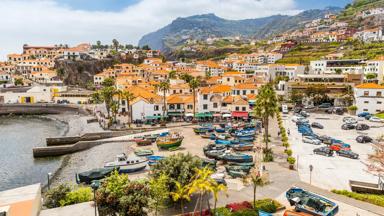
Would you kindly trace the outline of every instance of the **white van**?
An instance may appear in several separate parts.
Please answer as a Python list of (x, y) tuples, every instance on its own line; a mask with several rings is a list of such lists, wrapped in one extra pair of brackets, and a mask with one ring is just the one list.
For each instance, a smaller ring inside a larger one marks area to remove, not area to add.
[(288, 114), (288, 106), (285, 104), (283, 104), (282, 107), (282, 113), (284, 114)]

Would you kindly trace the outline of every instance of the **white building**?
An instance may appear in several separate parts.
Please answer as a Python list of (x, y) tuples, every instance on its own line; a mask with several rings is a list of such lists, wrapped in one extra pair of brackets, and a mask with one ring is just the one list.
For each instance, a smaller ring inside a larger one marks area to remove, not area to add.
[(5, 103), (11, 104), (20, 103), (24, 104), (29, 103), (43, 103), (52, 102), (53, 98), (53, 92), (51, 88), (52, 87), (40, 86), (35, 86), (31, 88), (26, 88), (22, 89), (18, 88), (13, 88), (3, 92), (0, 92), (0, 102)]
[(357, 113), (364, 112), (368, 112), (373, 114), (384, 111), (384, 86), (379, 85), (374, 83), (365, 83), (359, 85), (354, 88), (354, 95), (356, 103), (357, 108)]
[(384, 39), (383, 29), (380, 27), (376, 27), (378, 28), (368, 29), (363, 31), (357, 32), (355, 33), (353, 37), (361, 40), (365, 42), (379, 41), (383, 41)]
[(383, 81), (384, 75), (383, 77), (384, 71), (384, 59), (378, 59), (374, 60), (370, 60), (366, 61), (366, 65), (364, 69), (364, 73), (366, 74), (373, 73), (377, 74), (377, 79), (381, 82)]
[[(149, 117), (156, 116), (161, 116), (163, 111), (162, 112), (162, 107), (163, 107), (161, 102), (152, 102), (145, 99), (146, 98), (139, 97), (134, 100), (131, 105), (132, 111), (132, 119), (133, 121), (138, 120), (143, 120)], [(126, 111), (127, 109), (126, 105), (124, 104), (126, 106), (121, 109), (125, 109), (122, 111)]]
[(353, 60), (321, 60), (311, 61), (310, 64), (310, 73), (313, 74), (324, 74), (341, 73), (358, 74), (362, 74), (364, 71), (364, 65), (362, 61), (360, 60), (355, 60), (351, 59)]

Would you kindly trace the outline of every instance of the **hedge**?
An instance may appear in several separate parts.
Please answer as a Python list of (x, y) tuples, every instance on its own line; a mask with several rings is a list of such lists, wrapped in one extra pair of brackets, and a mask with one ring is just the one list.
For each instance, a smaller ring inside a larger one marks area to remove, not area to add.
[(358, 200), (365, 202), (366, 202), (379, 206), (384, 207), (384, 195), (366, 194), (364, 194), (352, 192), (345, 190), (334, 190), (336, 189), (332, 190), (333, 193), (345, 196)]

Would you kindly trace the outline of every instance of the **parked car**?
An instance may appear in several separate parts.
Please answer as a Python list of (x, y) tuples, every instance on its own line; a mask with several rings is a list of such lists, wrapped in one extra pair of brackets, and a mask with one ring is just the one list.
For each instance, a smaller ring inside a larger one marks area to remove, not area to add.
[(355, 118), (351, 117), (344, 117), (343, 120), (344, 123), (349, 124), (357, 124), (357, 120)]
[(332, 144), (329, 148), (332, 150), (337, 152), (341, 150), (351, 150), (351, 148), (349, 144), (339, 143), (334, 143), (336, 144)]
[(304, 118), (305, 117), (303, 117), (299, 118), (296, 122), (296, 125), (303, 124), (309, 124), (309, 120)]
[(373, 116), (369, 118), (369, 121), (374, 122), (383, 122), (383, 120), (382, 119), (375, 116)]
[(364, 117), (372, 115), (368, 112), (362, 112), (357, 115), (359, 117)]
[(300, 113), (302, 110), (302, 108), (298, 106), (297, 106), (293, 109), (294, 113)]
[(333, 108), (327, 108), (325, 111), (325, 113), (330, 114), (334, 113), (333, 112)]
[(366, 143), (371, 142), (374, 140), (370, 137), (365, 135), (361, 135), (357, 137), (356, 136), (356, 141), (359, 143)]
[(302, 140), (305, 144), (306, 143), (317, 145), (320, 145), (321, 143), (321, 141), (320, 140), (313, 137), (308, 136), (304, 136)]
[(317, 148), (313, 150), (313, 153), (316, 154), (322, 155), (330, 157), (331, 156), (333, 156), (334, 152), (334, 151), (327, 147), (319, 147), (321, 148)]
[(304, 109), (309, 110), (310, 109), (314, 109), (316, 107), (312, 105), (308, 105), (304, 107)]
[(353, 152), (349, 150), (350, 151), (346, 150), (339, 150), (337, 153), (338, 156), (346, 157), (354, 159), (358, 159), (359, 158), (359, 154)]
[(310, 116), (306, 111), (302, 111), (301, 110), (300, 115), (306, 118)]
[(318, 139), (322, 141), (322, 143), (330, 145), (332, 144), (332, 138), (328, 136), (324, 135), (323, 136), (319, 136)]
[(339, 115), (343, 115), (344, 113), (344, 109), (341, 107), (335, 107), (333, 110), (334, 113)]
[(351, 124), (343, 124), (341, 127), (341, 129), (346, 130), (350, 130), (355, 129), (355, 125)]
[(368, 130), (370, 128), (369, 125), (360, 123), (361, 124), (357, 124), (356, 126), (356, 130), (362, 130), (360, 131), (364, 130)]
[(325, 127), (323, 125), (317, 122), (313, 122), (311, 125), (312, 129), (313, 128), (323, 129)]
[(332, 104), (330, 103), (323, 103), (318, 106), (320, 108), (328, 108), (332, 107)]

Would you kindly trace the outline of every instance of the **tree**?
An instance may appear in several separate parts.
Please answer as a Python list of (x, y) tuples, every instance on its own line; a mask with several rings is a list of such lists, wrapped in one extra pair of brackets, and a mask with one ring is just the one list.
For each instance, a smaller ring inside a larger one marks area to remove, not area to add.
[(184, 200), (189, 202), (191, 200), (190, 195), (191, 197), (190, 186), (189, 184), (183, 186), (183, 185), (176, 181), (174, 181), (175, 187), (175, 191), (170, 193), (172, 197), (173, 201), (178, 202), (176, 201), (180, 201), (180, 205), (182, 213), (183, 216), (184, 214)]
[(110, 115), (111, 107), (113, 99), (113, 95), (115, 94), (115, 88), (112, 86), (108, 86), (110, 87), (105, 87), (101, 89), (99, 95), (100, 93), (100, 97), (104, 102), (106, 107), (108, 118), (109, 119), (110, 119)]
[(105, 87), (110, 87), (115, 85), (115, 80), (114, 79), (109, 77), (109, 78), (104, 79), (103, 83), (102, 81), (102, 86)]
[(336, 74), (342, 74), (342, 70), (339, 68), (338, 67), (335, 71)]
[(117, 120), (117, 115), (119, 108), (119, 101), (115, 101), (113, 99), (110, 105), (110, 107), (112, 114), (113, 118), (113, 122), (116, 122)]
[(125, 216), (136, 215), (147, 215), (146, 210), (149, 204), (150, 193), (150, 189), (147, 183), (139, 180), (135, 181), (129, 181), (128, 175), (124, 174), (120, 175), (116, 170), (108, 177), (102, 182), (101, 187), (97, 190), (96, 195), (97, 206), (98, 206), (100, 216), (115, 215)]
[(221, 191), (225, 191), (225, 192), (227, 191), (227, 187), (223, 184), (219, 184), (217, 183), (215, 184), (211, 187), (214, 199), (214, 212), (216, 216), (216, 212), (218, 197), (218, 193)]
[(377, 74), (373, 73), (369, 73), (365, 75), (365, 78), (369, 80), (375, 79), (377, 76)]
[(152, 49), (148, 46), (150, 45), (144, 45), (144, 47), (143, 45), (141, 49), (144, 50), (150, 50)]
[(196, 78), (193, 78), (191, 81), (190, 79), (189, 86), (192, 90), (193, 98), (193, 118), (195, 118), (196, 112), (196, 90), (200, 85), (200, 80)]
[(116, 39), (113, 39), (112, 41), (113, 47), (114, 47), (116, 52), (118, 51), (119, 43)]
[(169, 79), (176, 79), (177, 75), (177, 72), (174, 70), (173, 70), (169, 72)]
[(296, 104), (302, 104), (302, 101), (304, 97), (303, 93), (296, 89), (295, 89), (291, 91), (290, 98), (291, 101)]
[(163, 114), (162, 118), (164, 118), (167, 110), (166, 105), (166, 92), (170, 89), (170, 85), (169, 80), (165, 80), (167, 81), (163, 81), (157, 86), (158, 90), (163, 92)]
[(149, 182), (150, 189), (151, 199), (150, 205), (155, 209), (155, 215), (157, 216), (159, 208), (164, 208), (165, 206), (166, 201), (168, 200), (170, 195), (169, 190), (167, 183), (169, 179), (165, 174), (161, 174), (158, 178), (151, 178)]
[(24, 84), (23, 79), (21, 78), (15, 78), (14, 83), (15, 86), (20, 86), (18, 85), (23, 86)]
[(127, 105), (128, 119), (128, 126), (130, 129), (132, 120), (131, 116), (132, 117), (130, 104), (132, 100), (133, 100), (137, 97), (134, 94), (127, 90), (122, 92), (122, 96), (126, 101)]
[(101, 41), (99, 39), (96, 43), (97, 49), (101, 49)]
[(254, 168), (250, 171), (249, 177), (253, 187), (253, 200), (254, 206), (256, 203), (256, 199), (257, 187), (260, 186), (264, 185), (264, 182), (258, 171)]
[[(203, 205), (202, 205), (204, 198), (206, 194), (213, 191), (213, 189), (212, 189), (217, 182), (213, 179), (212, 180), (211, 176), (213, 172), (210, 168), (206, 167), (202, 168), (204, 169), (196, 169), (195, 172), (196, 173), (192, 180), (191, 185), (191, 193), (197, 192), (199, 193), (199, 197), (198, 201), (195, 205), (199, 204), (200, 208), (200, 215), (202, 215), (202, 211)], [(195, 208), (196, 211), (196, 207)]]
[(264, 126), (264, 136), (265, 144), (264, 155), (264, 160), (269, 161), (273, 160), (272, 155), (272, 153), (268, 146), (269, 138), (269, 129), (268, 131), (269, 123), (269, 117), (273, 118), (277, 112), (278, 104), (276, 93), (271, 83), (269, 83), (264, 85), (260, 88), (259, 93), (256, 99), (255, 105), (254, 112), (256, 116), (257, 117), (261, 118), (262, 121)]
[(179, 77), (187, 83), (189, 83), (193, 78), (193, 76), (189, 74), (185, 73), (184, 73), (180, 75), (181, 76)]

